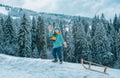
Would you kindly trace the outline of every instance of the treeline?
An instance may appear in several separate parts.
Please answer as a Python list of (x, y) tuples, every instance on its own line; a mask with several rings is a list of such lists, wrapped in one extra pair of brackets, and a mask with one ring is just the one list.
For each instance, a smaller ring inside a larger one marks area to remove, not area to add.
[(28, 21), (31, 19), (29, 18), (24, 14), (22, 18), (20, 18), (20, 23), (19, 21), (20, 25), (18, 29), (17, 28), (18, 32), (16, 34), (16, 30), (13, 25), (14, 25), (13, 22), (14, 22), (12, 18), (10, 17), (12, 16), (8, 16), (8, 18), (4, 21), (3, 17), (2, 19), (1, 17), (0, 24), (0, 28), (1, 26), (0, 30), (1, 34), (0, 32), (0, 52), (3, 53), (17, 56), (24, 57), (28, 57), (43, 58), (47, 58), (46, 53), (46, 47), (47, 49), (46, 44), (47, 44), (46, 42), (47, 38), (46, 40), (46, 34), (45, 29), (44, 22), (42, 18), (42, 17), (39, 16), (36, 21), (35, 17), (33, 17), (32, 21)]
[[(89, 22), (85, 20), (81, 19), (81, 17), (77, 17), (71, 18), (68, 20), (63, 20), (59, 19), (56, 21), (57, 20), (52, 20), (49, 18), (47, 18), (47, 19), (42, 16), (33, 17), (31, 20), (27, 15), (24, 14), (20, 19), (20, 20), (18, 23), (13, 20), (11, 16), (8, 16), (7, 19), (0, 18), (0, 52), (3, 53), (12, 55), (17, 56), (23, 57), (40, 58), (46, 59), (49, 58), (53, 58), (51, 57), (52, 45), (52, 41), (50, 41), (50, 39), (48, 35), (48, 31), (47, 29), (48, 25), (52, 25), (60, 27), (61, 30), (65, 40), (67, 42), (68, 46), (68, 48), (64, 48), (62, 49), (64, 58), (63, 57), (64, 61), (79, 63), (81, 58), (101, 64), (106, 65), (111, 67), (120, 68), (120, 22), (120, 16), (115, 15), (115, 16), (113, 20), (106, 20), (103, 13), (101, 16), (95, 16), (92, 20), (92, 22)], [(15, 23), (17, 23), (18, 27), (14, 27)]]

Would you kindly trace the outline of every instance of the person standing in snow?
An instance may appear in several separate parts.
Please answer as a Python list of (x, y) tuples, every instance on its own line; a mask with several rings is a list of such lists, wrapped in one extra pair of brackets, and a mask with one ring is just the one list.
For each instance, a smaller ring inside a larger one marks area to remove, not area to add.
[(49, 32), (49, 37), (50, 35), (52, 42), (53, 40), (53, 51), (52, 52), (54, 59), (52, 62), (58, 62), (57, 55), (59, 59), (60, 64), (61, 63), (63, 62), (63, 61), (61, 49), (63, 43), (64, 45), (64, 47), (67, 48), (67, 45), (63, 38), (62, 34), (61, 33), (60, 28), (56, 27), (57, 28), (53, 28), (53, 26), (49, 26), (48, 28)]

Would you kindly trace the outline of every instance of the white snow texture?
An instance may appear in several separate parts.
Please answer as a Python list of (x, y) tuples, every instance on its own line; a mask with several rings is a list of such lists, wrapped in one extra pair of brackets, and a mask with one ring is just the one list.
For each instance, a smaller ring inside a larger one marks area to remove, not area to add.
[[(108, 69), (107, 73), (109, 73), (109, 75), (104, 74), (100, 73), (87, 70), (83, 68), (81, 64), (77, 64), (64, 62), (63, 64), (56, 63), (52, 63), (51, 60), (34, 59), (28, 58), (22, 58), (10, 56), (2, 54), (0, 54), (0, 78), (120, 78), (120, 70), (114, 69)], [(103, 68), (97, 67), (94, 66), (95, 69), (100, 69), (100, 70)]]

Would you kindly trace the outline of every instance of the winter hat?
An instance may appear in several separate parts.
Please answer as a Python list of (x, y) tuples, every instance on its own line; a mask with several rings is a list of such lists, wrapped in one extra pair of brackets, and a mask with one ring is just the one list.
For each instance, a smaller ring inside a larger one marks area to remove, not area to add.
[(54, 30), (59, 30), (60, 32), (60, 28), (56, 27), (58, 28), (54, 28)]
[(54, 28), (54, 30), (58, 30), (60, 32), (56, 33), (59, 34), (61, 33), (60, 28)]

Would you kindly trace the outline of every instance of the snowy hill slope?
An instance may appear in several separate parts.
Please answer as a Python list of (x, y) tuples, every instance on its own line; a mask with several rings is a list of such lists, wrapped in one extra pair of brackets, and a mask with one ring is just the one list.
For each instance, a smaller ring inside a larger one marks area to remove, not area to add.
[[(24, 58), (14, 57), (2, 54), (0, 54), (0, 78), (118, 78), (120, 77), (119, 72), (120, 74), (120, 70), (110, 69), (108, 71), (109, 75), (107, 75), (100, 73), (95, 72), (84, 69), (81, 65), (81, 64), (66, 63), (66, 62), (62, 64), (56, 63), (52, 63), (51, 60), (47, 60), (37, 59)], [(97, 67), (96, 68), (97, 70)]]

